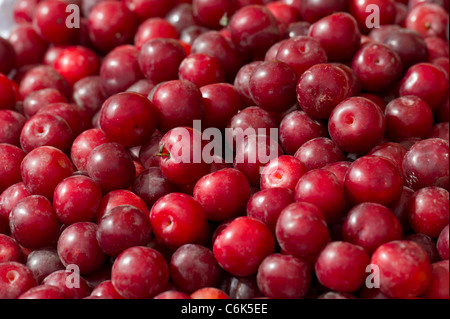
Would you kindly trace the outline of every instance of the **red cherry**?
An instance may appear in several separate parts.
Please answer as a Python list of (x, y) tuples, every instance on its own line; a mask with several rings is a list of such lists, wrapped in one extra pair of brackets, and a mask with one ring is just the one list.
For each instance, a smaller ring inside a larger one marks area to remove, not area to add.
[(255, 56), (263, 55), (264, 57), (266, 51), (276, 42), (277, 42), (280, 36), (278, 26), (275, 18), (267, 8), (259, 5), (252, 5), (243, 8), (236, 12), (232, 17), (230, 21), (229, 26), (232, 41), (240, 47)]
[(330, 135), (334, 142), (338, 145), (341, 150), (351, 153), (356, 153), (363, 154), (369, 151), (381, 141), (385, 132), (385, 118), (379, 107), (374, 103), (367, 99), (359, 97), (354, 97), (346, 100), (339, 104), (332, 112), (328, 125)]
[(399, 221), (392, 211), (385, 207), (379, 204), (369, 203), (364, 203), (354, 207), (347, 215), (343, 228), (343, 238), (349, 242), (362, 247), (366, 250), (368, 254), (372, 254), (377, 248), (383, 244), (396, 240), (401, 240), (403, 234), (401, 225)]
[(391, 204), (400, 198), (403, 190), (403, 180), (400, 171), (392, 162), (385, 158), (376, 156), (364, 156), (353, 163), (350, 167), (345, 178), (344, 185), (345, 190), (348, 197), (354, 204), (369, 202), (385, 205)]
[[(392, 298), (413, 298), (418, 296), (425, 292), (431, 280), (431, 268), (429, 259), (426, 253), (418, 244), (408, 241), (395, 241), (385, 244), (379, 247), (372, 256), (370, 263), (377, 266), (379, 270), (380, 288), (382, 293)], [(395, 265), (393, 262), (395, 259)]]
[(367, 275), (366, 268), (370, 262), (370, 257), (362, 247), (345, 242), (332, 242), (325, 247), (320, 253), (315, 266), (316, 274), (320, 283), (326, 287), (333, 290), (343, 292), (354, 292), (360, 288), (364, 283)]
[(176, 249), (186, 244), (193, 244), (200, 243), (205, 235), (208, 234), (209, 226), (207, 222), (207, 218), (203, 208), (195, 199), (187, 195), (179, 193), (172, 193), (163, 197), (156, 202), (151, 211), (150, 216), (151, 226), (156, 238), (160, 240), (168, 246), (172, 248)]
[(137, 22), (132, 12), (128, 10), (124, 3), (115, 1), (104, 1), (93, 7), (88, 16), (89, 38), (95, 47), (102, 52), (106, 53), (118, 46), (126, 44), (132, 43), (135, 32), (137, 28)]
[(289, 205), (295, 202), (293, 191), (286, 188), (273, 187), (275, 188), (269, 188), (255, 193), (250, 199), (247, 204), (247, 216), (260, 220), (267, 225), (274, 235), (275, 234), (276, 224), (281, 212)]
[(444, 188), (448, 190), (449, 186), (449, 142), (441, 139), (426, 139), (415, 144), (408, 152), (403, 161), (403, 171), (407, 186), (415, 190), (418, 190), (425, 187), (436, 186)]
[(89, 222), (80, 222), (71, 225), (64, 229), (58, 240), (57, 249), (62, 262), (66, 266), (73, 264), (77, 265), (79, 268), (80, 274), (87, 274), (92, 273), (101, 268), (107, 259), (107, 255), (102, 251), (96, 238), (96, 234), (98, 227), (96, 224)]
[[(258, 282), (258, 286), (265, 296), (276, 299), (302, 299), (307, 293), (311, 284), (311, 271), (308, 265), (304, 262), (294, 257), (278, 254), (274, 254), (267, 257), (261, 264), (258, 270), (257, 278)], [(295, 282), (294, 289), (290, 289), (286, 290), (285, 287), (290, 286), (293, 280)]]
[[(324, 215), (315, 205), (303, 202), (288, 205), (281, 213), (276, 224), (276, 238), (283, 251), (298, 258), (308, 257), (316, 255), (327, 245), (330, 240), (330, 235)], [(298, 232), (297, 229), (305, 229), (301, 232)]]
[(432, 238), (438, 238), (442, 231), (449, 222), (449, 212), (448, 207), (449, 197), (449, 193), (444, 189), (436, 187), (428, 187), (420, 190), (415, 193), (412, 198), (409, 207), (409, 215), (408, 215), (410, 224), (414, 231), (418, 233), (422, 233), (431, 237)]
[(162, 255), (153, 249), (145, 247), (137, 246), (125, 250), (114, 262), (111, 277), (112, 283), (117, 292), (122, 296), (128, 299), (150, 299), (163, 291), (167, 286), (169, 279), (169, 271), (167, 263)]
[(94, 51), (81, 46), (76, 46), (74, 47), (70, 47), (62, 50), (55, 62), (54, 67), (67, 81), (70, 86), (73, 86), (78, 81), (88, 76), (98, 75), (100, 68), (100, 60)]
[(268, 227), (262, 221), (248, 217), (239, 217), (230, 223), (219, 235), (214, 242), (213, 250), (217, 261), (221, 267), (231, 274), (238, 276), (249, 276), (256, 273), (260, 265), (264, 258), (273, 253), (275, 248), (275, 244), (274, 237)]
[(110, 97), (103, 105), (100, 114), (100, 126), (106, 136), (109, 140), (123, 145), (127, 148), (138, 146), (144, 144), (153, 134), (157, 126), (157, 116), (153, 105), (147, 98), (139, 94), (128, 92), (124, 92)]
[(247, 203), (250, 197), (250, 186), (244, 174), (234, 168), (231, 168), (218, 171), (203, 177), (196, 183), (194, 190), (194, 197), (202, 206), (208, 219), (214, 221), (224, 221), (240, 215), (245, 212)]
[(202, 177), (210, 172), (212, 164), (208, 164), (204, 156), (209, 154), (204, 154), (204, 143), (202, 140), (202, 133), (194, 129), (186, 127), (180, 127), (167, 132), (160, 142), (159, 159), (159, 165), (164, 176), (173, 183), (179, 185), (190, 185), (194, 184)]
[(319, 169), (308, 172), (300, 178), (295, 189), (295, 198), (297, 202), (306, 202), (314, 205), (321, 210), (329, 224), (335, 222), (345, 215), (347, 204), (344, 189), (337, 177), (330, 171), (323, 169)]

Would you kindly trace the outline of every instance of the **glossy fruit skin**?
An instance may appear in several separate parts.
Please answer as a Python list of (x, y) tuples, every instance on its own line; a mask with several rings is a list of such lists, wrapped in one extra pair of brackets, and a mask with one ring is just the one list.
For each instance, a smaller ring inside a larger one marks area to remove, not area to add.
[(296, 71), (299, 77), (309, 68), (316, 64), (329, 62), (326, 52), (319, 42), (319, 41), (311, 37), (305, 36), (300, 36), (290, 39), (281, 45), (276, 56), (276, 59), (289, 65)]
[(442, 260), (448, 260), (449, 258), (449, 226), (447, 225), (442, 231), (440, 235), (439, 236), (437, 243), (437, 248), (439, 255), (440, 256)]
[(414, 190), (418, 190), (425, 187), (436, 186), (441, 187), (448, 190), (449, 186), (449, 170), (448, 163), (449, 145), (447, 141), (440, 139), (426, 139), (415, 144), (408, 152), (405, 156), (403, 163), (403, 167), (404, 177), (406, 181), (406, 185)]
[(343, 151), (339, 148), (337, 144), (328, 138), (323, 137), (319, 137), (310, 140), (304, 144), (299, 148), (295, 154), (295, 157), (305, 166), (308, 171), (322, 168), (327, 165), (345, 160), (345, 155)]
[(206, 163), (203, 155), (204, 143), (202, 140), (202, 133), (194, 129), (187, 127), (179, 127), (168, 131), (161, 140), (159, 146), (159, 165), (163, 174), (168, 180), (177, 185), (190, 185), (194, 184), (202, 177), (209, 173), (211, 169), (211, 164)]
[(278, 61), (266, 61), (256, 68), (250, 78), (249, 83), (249, 87), (251, 96), (258, 106), (267, 111), (280, 113), (289, 109), (295, 104), (296, 100), (295, 90), (298, 77), (295, 71), (288, 64)]
[(430, 107), (421, 99), (415, 96), (405, 96), (392, 101), (387, 105), (386, 112), (386, 128), (387, 134), (393, 141), (401, 141), (413, 137), (418, 137), (423, 138), (427, 137), (431, 130), (433, 125), (433, 113)]
[(226, 1), (222, 0), (196, 0), (192, 2), (193, 16), (203, 25), (211, 29), (219, 29), (223, 27), (221, 23), (221, 18), (231, 18), (234, 13), (238, 8), (237, 0)]
[(442, 261), (432, 264), (431, 277), (431, 281), (429, 286), (425, 292), (422, 297), (426, 299), (448, 299), (449, 297), (448, 276), (449, 278), (449, 260)]
[[(289, 205), (281, 212), (276, 225), (276, 237), (279, 244), (285, 253), (292, 255), (297, 258), (310, 257), (317, 254), (327, 245), (330, 240), (330, 235), (324, 215), (315, 205), (302, 202)], [(300, 233), (297, 229), (305, 229)]]
[(207, 218), (203, 208), (193, 197), (180, 193), (171, 193), (158, 200), (152, 208), (150, 214), (150, 219), (153, 232), (156, 238), (160, 240), (166, 245), (173, 249), (180, 247), (186, 244), (200, 244), (204, 237), (209, 231), (209, 226), (207, 222)]
[(233, 82), (236, 75), (242, 66), (248, 62), (248, 53), (242, 50), (230, 39), (224, 36), (220, 32), (214, 31), (209, 31), (199, 35), (192, 44), (191, 54), (203, 53), (218, 59), (224, 68), (226, 73), (226, 78), (228, 82)]
[(146, 78), (156, 83), (160, 83), (165, 81), (176, 80), (178, 77), (179, 68), (181, 64), (186, 57), (186, 52), (178, 41), (174, 39), (154, 39), (147, 42), (142, 46), (138, 60), (142, 72)]
[(192, 82), (200, 88), (204, 86), (217, 83), (221, 83), (225, 82), (225, 73), (224, 68), (220, 61), (216, 58), (204, 54), (198, 53), (200, 54), (192, 54), (183, 60), (180, 65), (178, 78), (181, 80), (186, 80)]
[(24, 265), (20, 263), (16, 262), (6, 262), (0, 264), (0, 297), (3, 299), (15, 299), (25, 292), (37, 285), (36, 279), (34, 277), (32, 272)]
[(236, 148), (237, 146), (234, 162), (234, 168), (238, 169), (244, 174), (251, 185), (256, 186), (260, 185), (261, 174), (263, 167), (271, 160), (285, 154), (279, 144), (275, 140), (268, 136), (264, 135), (251, 135), (249, 136), (245, 136), (241, 143), (237, 142)]
[(0, 254), (0, 263), (9, 262), (16, 262), (23, 263), (24, 257), (23, 253), (19, 244), (13, 238), (3, 234), (0, 234), (0, 241), (1, 245)]
[(344, 187), (346, 194), (351, 201), (357, 204), (367, 202), (377, 203), (383, 205), (389, 205), (399, 199), (403, 190), (403, 180), (400, 172), (398, 168), (394, 166), (391, 161), (382, 157), (374, 156), (364, 156), (354, 162), (349, 169), (344, 181)]
[(348, 10), (348, 5), (347, 1), (340, 0), (336, 1), (323, 0), (318, 2), (311, 0), (303, 0), (299, 1), (291, 1), (289, 4), (293, 5), (299, 12), (302, 19), (311, 23), (312, 23), (335, 12), (343, 12)]
[[(294, 257), (278, 254), (273, 254), (264, 259), (258, 270), (257, 277), (258, 286), (266, 297), (276, 299), (300, 299), (304, 297), (310, 288), (311, 282), (311, 271), (308, 265), (304, 262)], [(287, 290), (286, 287), (292, 287)]]
[(242, 138), (243, 133), (247, 135), (259, 134), (270, 135), (271, 129), (275, 129), (277, 126), (277, 122), (275, 117), (269, 112), (259, 107), (255, 106), (251, 106), (246, 108), (235, 114), (230, 120), (226, 128), (233, 130), (231, 133), (233, 140), (226, 134), (225, 138), (227, 143), (230, 148), (234, 149), (238, 144), (242, 142), (237, 140), (238, 136)]
[(54, 147), (64, 152), (67, 152), (74, 137), (74, 133), (68, 123), (64, 119), (59, 116), (47, 113), (42, 113), (35, 115), (26, 122), (22, 130), (20, 138), (20, 144), (25, 151), (30, 152), (38, 147), (47, 146)]
[(4, 75), (0, 73), (0, 86), (1, 90), (0, 99), (0, 109), (14, 109), (16, 101), (15, 102), (15, 97), (12, 85), (9, 79)]
[(97, 223), (113, 209), (113, 208), (124, 205), (130, 205), (135, 207), (139, 209), (148, 215), (149, 214), (149, 210), (144, 201), (140, 197), (128, 190), (117, 190), (110, 192), (103, 197), (98, 208), (95, 221)]
[(169, 279), (169, 271), (167, 263), (161, 254), (151, 248), (137, 246), (127, 249), (116, 259), (113, 265), (111, 279), (114, 287), (120, 295), (128, 299), (150, 299), (163, 291), (167, 286)]
[(435, 263), (441, 260), (437, 248), (437, 246), (434, 239), (422, 233), (414, 233), (414, 234), (404, 237), (405, 240), (411, 241), (416, 243), (420, 245), (426, 252), (429, 258), (431, 264)]
[(429, 54), (425, 40), (416, 32), (410, 29), (402, 28), (403, 29), (396, 30), (391, 33), (387, 35), (383, 42), (386, 45), (396, 52), (400, 57), (402, 61), (404, 71), (407, 71), (409, 68), (418, 63), (427, 62), (429, 57)]
[(132, 187), (132, 192), (139, 196), (145, 203), (147, 207), (151, 207), (162, 197), (168, 194), (179, 191), (179, 187), (167, 180), (162, 173), (159, 167), (150, 167), (137, 176), (134, 181)]
[(237, 89), (232, 84), (224, 83), (217, 83), (215, 84), (207, 85), (200, 88), (202, 94), (204, 107), (204, 123), (201, 123), (206, 127), (212, 127), (220, 129), (224, 129), (235, 115), (245, 107), (241, 96)]
[(294, 157), (289, 155), (284, 155), (270, 161), (263, 169), (261, 173), (261, 179), (260, 186), (261, 190), (272, 188), (286, 188), (294, 191), (299, 179), (307, 172), (307, 168), (301, 161)]
[(203, 177), (196, 183), (194, 190), (194, 197), (202, 206), (208, 219), (214, 221), (224, 221), (237, 216), (245, 212), (247, 202), (250, 197), (250, 185), (244, 174), (234, 168), (231, 168), (218, 171)]
[(139, 25), (139, 26), (134, 37), (134, 43), (136, 47), (140, 50), (144, 44), (148, 41), (152, 39), (159, 38), (170, 38), (177, 39), (179, 36), (177, 29), (170, 23), (166, 20), (161, 18), (149, 18)]
[(34, 195), (26, 198), (19, 202), (12, 210), (10, 216), (10, 227), (13, 238), (22, 246), (32, 249), (37, 249), (52, 245), (58, 237), (60, 229), (60, 224), (55, 213), (50, 201), (42, 196)]
[(63, 96), (68, 97), (69, 95), (69, 86), (67, 82), (62, 75), (57, 72), (54, 68), (48, 66), (42, 65), (38, 65), (29, 70), (24, 76), (20, 83), (19, 91), (22, 98), (26, 98), (30, 93), (44, 89), (49, 88), (53, 88), (59, 91)]
[(251, 96), (249, 84), (250, 78), (256, 68), (264, 62), (260, 61), (253, 61), (255, 62), (248, 63), (242, 66), (238, 71), (235, 77), (234, 82), (234, 86), (241, 96), (243, 101), (244, 105), (249, 107), (257, 104), (253, 100)]
[(261, 52), (266, 52), (280, 37), (277, 23), (275, 18), (267, 8), (259, 5), (251, 5), (238, 10), (231, 19), (229, 25), (230, 33), (232, 41), (240, 47), (255, 56), (261, 55)]
[(8, 130), (3, 130), (0, 134), (0, 143), (5, 143), (17, 146), (20, 146), (20, 134), (25, 123), (27, 119), (21, 113), (11, 110), (0, 110), (0, 125), (3, 127), (8, 127)]
[(343, 70), (336, 66), (328, 64), (317, 64), (305, 71), (301, 77), (297, 85), (297, 99), (301, 108), (310, 116), (317, 119), (328, 119), (336, 106), (350, 96), (350, 83), (348, 78)]
[(152, 99), (151, 100), (155, 107), (158, 117), (158, 126), (159, 130), (165, 133), (175, 128), (184, 126), (191, 127), (193, 126), (193, 121), (203, 119), (204, 115), (204, 106), (201, 92), (197, 86), (188, 81), (175, 80), (163, 83), (155, 88)]
[(206, 287), (208, 288), (203, 288), (198, 290), (194, 292), (190, 295), (191, 299), (207, 300), (210, 299), (215, 300), (226, 299), (224, 300), (230, 299), (228, 295), (221, 290), (213, 287)]
[(12, 185), (22, 181), (20, 165), (26, 155), (24, 151), (16, 146), (8, 144), (2, 143), (0, 146), (0, 175), (1, 179), (0, 184), (0, 193)]
[(176, 299), (185, 300), (192, 299), (191, 296), (185, 293), (179, 291), (173, 290), (169, 290), (164, 292), (163, 292), (154, 297), (153, 299), (155, 299), (178, 300)]
[(57, 249), (51, 249), (45, 248), (43, 249), (35, 250), (31, 252), (28, 256), (26, 261), (26, 265), (32, 272), (38, 283), (42, 283), (43, 280), (49, 275), (57, 271), (61, 270), (65, 271), (65, 268), (61, 262), (56, 250)]
[(124, 299), (124, 297), (119, 294), (114, 287), (111, 280), (106, 280), (93, 289), (90, 296), (98, 297), (102, 299)]
[(399, 90), (400, 96), (414, 95), (424, 100), (430, 107), (434, 111), (440, 106), (444, 99), (448, 90), (448, 79), (443, 71), (437, 66), (427, 63), (420, 63), (411, 67), (404, 76), (400, 84), (400, 88)]
[(78, 81), (88, 76), (98, 75), (100, 68), (100, 60), (94, 51), (82, 46), (73, 46), (62, 50), (58, 57), (55, 61), (54, 66), (57, 71), (61, 73), (71, 87)]
[(366, 268), (370, 261), (370, 257), (362, 247), (345, 242), (332, 242), (325, 247), (320, 253), (315, 266), (315, 272), (321, 284), (330, 289), (341, 292), (347, 293), (356, 291), (364, 284), (366, 276)]
[(373, 11), (367, 9), (368, 5), (374, 4), (377, 5), (380, 11), (380, 17), (379, 15), (381, 25), (389, 25), (394, 24), (396, 16), (396, 12), (395, 1), (389, 0), (375, 0), (377, 1), (369, 0), (365, 0), (361, 1), (355, 0), (351, 0), (349, 4), (349, 8), (350, 12), (357, 20), (360, 28), (363, 33), (368, 33), (370, 30), (366, 23), (369, 16)]
[(317, 39), (325, 50), (330, 61), (338, 61), (345, 62), (351, 59), (360, 47), (361, 39), (361, 34), (357, 22), (350, 14), (342, 12), (332, 14), (317, 21), (311, 26), (308, 32), (308, 36)]
[[(286, 154), (290, 155), (294, 155), (301, 146), (307, 142), (315, 138), (327, 136), (327, 132), (326, 125), (321, 121), (314, 119), (309, 116), (302, 110), (296, 110), (286, 115), (282, 120), (279, 127), (279, 139), (282, 147)], [(302, 127), (302, 130), (298, 130), (297, 127)]]
[(321, 210), (325, 217), (328, 224), (330, 224), (340, 219), (345, 214), (347, 206), (347, 202), (343, 188), (338, 179), (332, 172), (324, 169), (317, 169), (308, 172), (299, 179), (295, 189), (295, 198), (297, 202), (306, 202), (314, 205)]
[(105, 94), (105, 98), (115, 94), (121, 93), (127, 89), (137, 81), (144, 78), (138, 60), (140, 52), (135, 46), (125, 44), (117, 47), (110, 51), (105, 57), (101, 65), (100, 71), (101, 85), (102, 90)]
[(428, 4), (420, 5), (416, 6), (411, 10), (406, 18), (405, 23), (406, 27), (413, 30), (417, 31), (422, 37), (426, 38), (432, 36), (437, 36), (445, 39), (446, 28), (449, 20), (448, 13), (441, 6), (434, 4), (430, 3)]
[(274, 252), (275, 246), (275, 242), (274, 237), (268, 227), (262, 221), (248, 217), (239, 217), (231, 222), (218, 236), (215, 240), (213, 246), (213, 251), (216, 259), (220, 266), (230, 273), (236, 276), (249, 276), (256, 273), (260, 264), (266, 257)]
[(143, 212), (133, 206), (118, 206), (109, 211), (107, 215), (101, 219), (96, 233), (96, 237), (100, 247), (108, 256), (117, 257), (124, 251), (129, 248), (137, 246), (145, 246), (149, 241), (151, 237), (151, 226), (149, 217)]
[(396, 240), (401, 240), (403, 237), (403, 233), (401, 225), (399, 221), (392, 211), (383, 205), (372, 203), (363, 203), (352, 208), (347, 215), (343, 228), (343, 237), (345, 241), (361, 246), (371, 255), (382, 244)]
[(175, 0), (125, 0), (124, 3), (130, 11), (131, 11), (142, 21), (147, 18), (154, 17), (163, 17), (175, 6), (176, 2)]
[(44, 281), (40, 284), (50, 286), (54, 286), (58, 288), (64, 292), (68, 299), (82, 299), (86, 297), (91, 293), (91, 289), (86, 281), (83, 276), (79, 276), (79, 284), (73, 287), (66, 284), (69, 280), (74, 280), (69, 277), (74, 274), (64, 269), (62, 270), (54, 271), (42, 280)]
[(84, 114), (83, 113), (84, 111), (75, 104), (63, 103), (52, 103), (40, 109), (36, 114), (36, 116), (40, 114), (49, 114), (61, 117), (64, 121), (65, 120), (71, 129), (73, 136), (77, 136), (84, 128), (83, 118)]
[(125, 147), (120, 144), (114, 143), (104, 143), (94, 148), (90, 153), (87, 160), (87, 171), (90, 177), (97, 183), (98, 183), (104, 193), (119, 189), (125, 189), (131, 186), (135, 176), (136, 170), (131, 157)]
[(49, 42), (56, 44), (65, 44), (73, 42), (76, 37), (77, 37), (78, 29), (74, 28), (67, 28), (66, 21), (69, 15), (66, 11), (66, 5), (63, 1), (53, 0), (47, 0), (41, 2), (36, 6), (33, 17), (33, 25), (40, 36)]
[(96, 238), (96, 234), (98, 227), (97, 225), (91, 222), (80, 222), (71, 225), (64, 229), (58, 240), (57, 250), (62, 262), (66, 267), (71, 264), (75, 264), (79, 267), (80, 275), (92, 273), (99, 269), (104, 264), (107, 259), (107, 256), (101, 249)]
[(171, 278), (177, 287), (183, 291), (190, 293), (206, 287), (213, 287), (217, 285), (222, 276), (223, 272), (215, 259), (212, 251), (204, 246), (192, 244), (188, 244), (177, 249), (173, 255), (169, 266)]
[(132, 43), (135, 32), (137, 28), (137, 22), (133, 14), (127, 9), (123, 3), (112, 1), (105, 1), (95, 6), (88, 15), (89, 38), (97, 49), (104, 53), (107, 53), (116, 47), (120, 45)]
[(380, 108), (373, 102), (364, 98), (358, 97), (352, 97), (339, 104), (332, 112), (328, 125), (330, 135), (334, 142), (344, 151), (350, 153), (356, 153), (363, 154), (369, 151), (381, 141), (384, 135), (386, 125), (384, 116)]
[(71, 158), (76, 168), (80, 171), (87, 171), (87, 160), (90, 153), (93, 149), (102, 144), (110, 142), (107, 138), (105, 133), (100, 129), (90, 129), (83, 132), (76, 138), (72, 144), (71, 151)]
[(17, 25), (12, 31), (8, 39), (14, 50), (16, 54), (16, 62), (15, 64), (18, 68), (32, 64), (39, 63), (44, 56), (49, 44), (37, 33), (31, 23), (21, 25)]
[(21, 164), (21, 171), (22, 179), (27, 190), (34, 195), (42, 195), (52, 200), (54, 190), (59, 182), (68, 177), (74, 172), (73, 167), (68, 157), (61, 151), (53, 147), (44, 146), (35, 149), (26, 155)]
[(429, 236), (434, 239), (438, 238), (442, 231), (449, 224), (449, 214), (448, 210), (449, 194), (447, 190), (437, 187), (428, 187), (421, 189), (414, 194), (409, 205), (409, 222), (414, 231), (418, 233), (422, 233)]
[[(386, 244), (379, 247), (372, 256), (370, 263), (378, 266), (380, 271), (380, 289), (382, 293), (391, 298), (413, 298), (418, 296), (425, 292), (431, 280), (431, 266), (427, 254), (418, 244), (408, 241), (394, 241)], [(392, 260), (396, 260), (396, 264), (401, 265), (401, 267), (392, 265)]]
[(247, 204), (247, 216), (261, 221), (266, 224), (273, 234), (275, 234), (275, 232), (277, 221), (282, 211), (289, 205), (295, 203), (294, 193), (290, 189), (275, 187), (259, 191), (252, 195)]
[(13, 47), (12, 46), (10, 42), (6, 39), (1, 38), (3, 39), (0, 39), (0, 55), (2, 63), (0, 63), (0, 73), (6, 74), (10, 74), (9, 73), (15, 65), (17, 57)]
[(84, 176), (72, 176), (61, 181), (55, 189), (53, 199), (53, 205), (57, 216), (61, 223), (68, 225), (78, 222), (87, 221), (91, 221), (94, 219), (102, 197), (102, 193), (101, 189), (91, 178)]
[(389, 88), (399, 80), (400, 80), (403, 72), (403, 68), (401, 60), (397, 53), (385, 45), (377, 43), (369, 43), (361, 48), (355, 55), (352, 62), (352, 68), (360, 80), (364, 90), (376, 93), (381, 92)]
[(156, 112), (151, 102), (145, 97), (136, 93), (127, 92), (120, 93), (111, 97), (103, 104), (100, 115), (100, 127), (106, 135), (109, 140), (121, 144), (127, 148), (138, 146), (144, 144), (152, 135), (156, 129), (157, 125), (157, 119)]

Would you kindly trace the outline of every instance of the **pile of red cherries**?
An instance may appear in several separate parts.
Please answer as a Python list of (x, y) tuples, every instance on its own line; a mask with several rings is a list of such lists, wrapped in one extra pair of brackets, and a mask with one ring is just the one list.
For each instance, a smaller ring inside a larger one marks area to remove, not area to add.
[[(15, 26), (8, 39), (0, 39), (0, 298), (30, 299), (254, 299), (374, 299), (449, 298), (449, 0), (18, 0), (14, 10)], [(213, 161), (176, 161), (180, 145), (195, 151), (194, 142), (202, 139), (201, 152), (209, 147), (202, 131), (192, 128), (199, 119), (203, 128), (255, 130), (258, 138), (223, 138), (239, 160), (230, 162), (216, 152)], [(270, 150), (271, 156), (249, 160)], [(276, 138), (269, 133), (278, 130)]]

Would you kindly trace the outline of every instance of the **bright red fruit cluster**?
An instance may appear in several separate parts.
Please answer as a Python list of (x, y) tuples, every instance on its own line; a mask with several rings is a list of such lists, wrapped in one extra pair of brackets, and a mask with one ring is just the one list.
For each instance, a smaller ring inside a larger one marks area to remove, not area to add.
[[(8, 39), (0, 39), (0, 298), (205, 299), (281, 298), (302, 299), (449, 298), (449, 0), (18, 0), (13, 14), (16, 24)], [(194, 128), (194, 121), (201, 121), (202, 129), (235, 130), (220, 141), (234, 152), (234, 162), (209, 151), (204, 132)], [(207, 153), (215, 161), (177, 161), (182, 143), (189, 159)], [(239, 139), (235, 131), (256, 130), (258, 138)], [(275, 155), (251, 161), (252, 156), (269, 151)], [(68, 3), (80, 10), (66, 10)]]

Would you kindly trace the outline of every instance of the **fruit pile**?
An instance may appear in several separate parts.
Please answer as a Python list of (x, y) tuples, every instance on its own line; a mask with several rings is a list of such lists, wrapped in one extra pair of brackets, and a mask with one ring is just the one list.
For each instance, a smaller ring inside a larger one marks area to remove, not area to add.
[[(0, 39), (0, 298), (57, 299), (191, 299), (360, 299), (449, 298), (449, 0), (17, 0), (14, 10), (15, 26), (8, 39)], [(209, 143), (212, 135), (219, 135), (218, 148)], [(231, 160), (223, 154), (231, 150)]]

